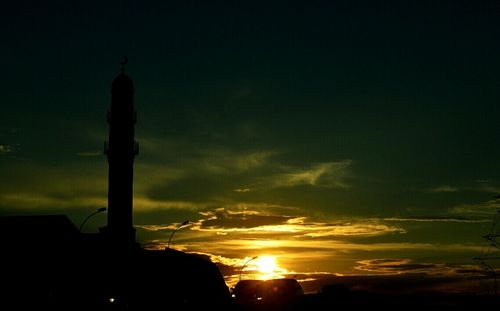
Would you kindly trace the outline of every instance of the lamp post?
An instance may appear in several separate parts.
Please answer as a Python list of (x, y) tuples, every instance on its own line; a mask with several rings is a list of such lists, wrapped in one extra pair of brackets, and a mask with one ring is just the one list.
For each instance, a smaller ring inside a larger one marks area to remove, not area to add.
[(82, 230), (87, 221), (92, 217), (97, 214), (103, 212), (107, 210), (107, 208), (106, 207), (103, 207), (99, 208), (95, 211), (88, 215), (81, 224), (79, 228), (79, 231), (82, 232)]
[(249, 259), (241, 266), (239, 274), (239, 281), (241, 281), (241, 277), (243, 269), (249, 262), (258, 258), (258, 256), (255, 256)]
[(183, 227), (189, 224), (189, 222), (191, 221), (187, 220), (185, 221), (176, 228), (172, 233), (169, 239), (167, 246), (167, 248), (171, 248), (169, 246), (172, 238), (175, 233), (176, 232)]

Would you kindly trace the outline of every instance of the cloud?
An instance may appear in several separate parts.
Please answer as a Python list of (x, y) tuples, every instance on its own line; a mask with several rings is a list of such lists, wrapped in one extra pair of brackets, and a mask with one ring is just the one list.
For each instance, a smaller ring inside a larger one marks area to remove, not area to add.
[(500, 187), (491, 180), (483, 179), (485, 180), (474, 180), (474, 184), (466, 186), (457, 187), (449, 185), (443, 185), (432, 188), (427, 188), (423, 191), (434, 193), (454, 193), (462, 191), (473, 192), (484, 192), (489, 193), (496, 194), (500, 192)]
[(391, 252), (424, 251), (448, 253), (457, 253), (466, 252), (478, 254), (482, 249), (482, 245), (462, 244), (417, 243), (354, 243), (341, 240), (332, 240), (298, 239), (293, 237), (274, 239), (270, 238), (266, 239), (255, 239), (237, 237), (233, 238), (224, 237), (223, 240), (213, 235), (212, 239), (209, 237), (203, 240), (191, 241), (182, 245), (191, 251), (202, 251), (229, 257), (252, 256), (256, 253), (267, 253), (271, 254), (282, 253), (286, 253), (291, 258), (301, 258), (308, 262), (313, 259), (324, 258), (330, 260), (341, 255), (361, 252), (365, 253), (370, 252)]
[(181, 179), (185, 178), (190, 175), (185, 169), (172, 166), (161, 165), (147, 164), (143, 162), (139, 161), (134, 165), (134, 189), (139, 193), (144, 194), (156, 187), (164, 186)]
[[(206, 202), (223, 204), (244, 198), (249, 201), (265, 201), (272, 191), (278, 188), (291, 188), (299, 186), (308, 186), (320, 188), (335, 188), (346, 189), (350, 187), (348, 180), (351, 175), (350, 168), (352, 161), (350, 160), (317, 163), (306, 167), (289, 167), (278, 162), (272, 157), (278, 152), (270, 151), (264, 151), (241, 153), (237, 153), (225, 150), (207, 150), (196, 152), (174, 168), (168, 165), (156, 167), (143, 165), (138, 166), (136, 170), (137, 182), (137, 189), (140, 193), (154, 201), (163, 201)], [(255, 195), (248, 195), (251, 191)]]
[(208, 208), (212, 208), (215, 206), (208, 202), (197, 202), (177, 200), (156, 200), (148, 198), (149, 197), (140, 196), (135, 198), (134, 199), (134, 209), (138, 212), (150, 210), (175, 209), (188, 210), (192, 210), (196, 211), (203, 210)]
[(410, 259), (370, 259), (364, 260), (357, 261), (358, 266), (354, 268), (361, 271), (374, 273), (387, 274), (424, 273), (430, 275), (453, 275), (464, 274), (468, 275), (472, 274), (477, 275), (482, 273), (482, 269), (477, 265), (454, 265), (439, 263), (425, 263), (415, 262)]
[[(154, 200), (166, 200), (204, 202), (227, 202), (235, 199), (236, 195), (251, 200), (266, 200), (262, 196), (277, 188), (291, 188), (299, 186), (308, 186), (320, 188), (329, 188), (348, 189), (351, 185), (347, 182), (351, 176), (351, 170), (352, 160), (347, 160), (315, 163), (302, 166), (290, 166), (284, 161), (277, 159), (276, 155), (283, 154), (275, 150), (263, 150), (237, 151), (220, 148), (194, 148), (186, 142), (171, 141), (152, 138), (145, 140), (146, 148), (159, 159), (162, 154), (161, 165), (150, 165), (160, 171), (170, 170), (173, 174), (164, 174), (163, 179), (150, 169), (146, 171), (151, 172), (154, 183), (149, 180), (149, 173), (145, 174), (144, 180), (139, 178), (145, 165), (137, 167), (138, 184), (144, 194)], [(172, 148), (176, 150), (175, 157), (167, 155)], [(249, 192), (257, 193), (253, 196), (249, 196)]]
[(90, 157), (101, 156), (104, 154), (101, 152), (90, 152), (87, 151), (83, 152), (79, 152), (78, 151), (77, 156), (84, 157)]
[(458, 192), (459, 190), (458, 188), (447, 185), (442, 185), (444, 186), (441, 186), (429, 189), (430, 192), (439, 193), (451, 193)]
[(212, 229), (221, 230), (244, 229), (255, 229), (261, 227), (265, 227), (286, 224), (288, 220), (292, 218), (291, 216), (262, 214), (264, 213), (256, 211), (231, 211), (223, 208), (220, 208), (213, 211), (203, 212), (202, 215), (206, 218), (199, 221), (198, 226), (199, 230)]
[(312, 221), (303, 216), (277, 215), (254, 210), (249, 210), (237, 211), (220, 208), (212, 211), (200, 212), (203, 217), (190, 229), (209, 232), (216, 232), (220, 234), (236, 233), (250, 236), (275, 234), (273, 235), (288, 235), (297, 238), (314, 238), (337, 237), (349, 236), (360, 237), (370, 237), (393, 233), (403, 234), (407, 232), (404, 229), (379, 223), (373, 220), (352, 222), (337, 222), (333, 223)]
[(344, 224), (340, 224), (317, 226), (315, 232), (306, 233), (304, 236), (311, 237), (343, 236), (348, 236), (369, 237), (382, 235), (390, 233), (397, 233), (402, 234), (406, 233), (406, 230), (402, 228), (390, 226), (383, 224), (357, 223), (348, 223)]
[(468, 223), (479, 223), (490, 222), (489, 220), (483, 219), (478, 219), (456, 216), (455, 217), (449, 216), (409, 216), (407, 217), (393, 217), (383, 218), (384, 221), (397, 222), (445, 222)]
[(83, 161), (75, 163), (68, 163), (63, 166), (55, 165), (44, 165), (23, 160), (10, 163), (9, 169), (2, 171), (3, 177), (0, 181), (0, 205), (5, 208), (26, 210), (35, 208), (43, 210), (51, 209), (66, 209), (71, 214), (71, 208), (87, 207), (92, 208), (107, 206), (107, 182), (105, 166), (100, 160), (98, 164), (93, 162)]
[(233, 186), (231, 178), (223, 178), (216, 176), (204, 175), (200, 174), (185, 177), (177, 180), (168, 181), (164, 181), (147, 189), (144, 189), (148, 198), (159, 201), (177, 201), (206, 202), (212, 202), (216, 201), (220, 198), (228, 195), (227, 192), (232, 193), (233, 192), (228, 190)]
[(352, 164), (352, 160), (344, 160), (337, 162), (329, 162), (319, 163), (307, 168), (287, 168), (287, 172), (277, 174), (266, 178), (267, 180), (266, 184), (275, 187), (291, 187), (305, 185), (315, 186), (329, 188), (338, 188), (347, 189), (351, 187), (344, 181), (350, 174), (350, 168)]
[(9, 153), (13, 151), (12, 147), (8, 145), (0, 145), (0, 154), (5, 153)]
[[(307, 293), (314, 293), (328, 285), (340, 285), (348, 290), (354, 291), (387, 292), (396, 293), (409, 292), (462, 292), (467, 293), (480, 291), (479, 282), (472, 282), (470, 277), (479, 278), (485, 273), (478, 265), (450, 265), (435, 263), (415, 263), (408, 259), (371, 259), (360, 261), (359, 266), (374, 268), (367, 271), (370, 275), (343, 275), (338, 273), (315, 271), (291, 271), (280, 266), (284, 257), (277, 256), (279, 273), (281, 277), (297, 279)], [(238, 281), (241, 267), (252, 257), (243, 257), (233, 258), (215, 255), (204, 252), (193, 253), (210, 259), (218, 266), (228, 286), (232, 288)], [(247, 276), (255, 279), (259, 279), (259, 272), (250, 267), (248, 271), (244, 271)], [(382, 266), (382, 271), (375, 271), (375, 266)]]
[[(374, 259), (370, 258), (392, 254), (398, 257), (402, 254), (428, 254), (432, 256), (456, 256), (452, 254), (477, 254), (482, 250), (482, 245), (470, 244), (456, 244), (393, 242), (382, 243), (369, 240), (361, 244), (359, 239), (386, 234), (400, 234), (406, 232), (394, 226), (387, 226), (372, 219), (346, 222), (316, 222), (305, 216), (277, 215), (255, 210), (230, 210), (221, 208), (216, 210), (199, 211), (202, 217), (191, 226), (185, 229), (175, 242), (175, 248), (186, 251), (207, 254), (214, 262), (219, 262), (231, 271), (226, 276), (226, 281), (230, 283), (237, 279), (233, 272), (240, 267), (242, 260), (256, 256), (279, 256), (280, 265), (289, 272), (295, 274), (303, 274), (304, 282), (314, 282), (315, 276), (309, 275), (310, 269), (317, 271), (325, 271), (346, 273), (391, 274), (421, 273), (433, 275), (466, 274), (474, 269), (463, 266), (448, 266), (441, 264), (415, 262), (408, 259)], [(163, 234), (163, 238), (155, 240), (154, 247), (161, 249), (166, 246), (165, 235), (171, 232), (175, 226), (173, 223), (168, 225), (149, 226), (148, 230), (158, 230), (158, 234)], [(360, 258), (356, 263), (352, 258)]]
[[(3, 178), (0, 182), (0, 207), (11, 209), (66, 209), (70, 215), (73, 208), (85, 207), (90, 208), (107, 206), (107, 170), (105, 162), (100, 160), (98, 164), (86, 161), (67, 163), (64, 167), (48, 166), (35, 163), (25, 163), (21, 166), (15, 165), (8, 170), (3, 170)], [(177, 209), (195, 211), (214, 208), (220, 206), (220, 204), (215, 205), (209, 201), (193, 201), (175, 198), (157, 199), (144, 194), (149, 188), (169, 178), (176, 178), (182, 174), (177, 170), (161, 167), (154, 167), (150, 165), (138, 164), (135, 170), (136, 181), (134, 185), (134, 211), (138, 213), (155, 210), (173, 210)]]
[(432, 269), (435, 269), (438, 265), (434, 264), (420, 263), (412, 263), (412, 260), (408, 259), (370, 259), (368, 260), (363, 260), (356, 262), (360, 265), (354, 268), (356, 269), (364, 271), (382, 273), (396, 274), (410, 272), (420, 272), (422, 271), (427, 272)]
[(154, 200), (170, 200), (199, 202), (216, 201), (223, 199), (229, 199), (234, 195), (247, 193), (254, 190), (250, 185), (265, 172), (270, 170), (273, 165), (270, 159), (276, 152), (268, 151), (237, 152), (223, 149), (213, 149), (189, 150), (185, 145), (178, 154), (186, 154), (181, 157), (163, 159), (162, 164), (156, 165), (150, 165), (139, 164), (136, 169), (137, 184), (142, 193)]
[(240, 193), (244, 193), (252, 191), (250, 188), (239, 188), (235, 189), (232, 191)]
[(241, 173), (262, 167), (268, 164), (270, 157), (276, 153), (272, 151), (259, 151), (247, 153), (243, 153), (231, 152), (227, 150), (207, 150), (203, 157), (201, 164), (204, 169), (211, 173), (230, 174)]
[[(323, 285), (338, 283), (346, 284), (351, 289), (368, 290), (358, 286), (367, 286), (374, 290), (380, 285), (387, 282), (394, 285), (396, 289), (400, 289), (399, 282), (412, 284), (408, 289), (421, 283), (429, 284), (434, 282), (441, 283), (451, 281), (443, 278), (463, 278), (469, 276), (484, 276), (484, 271), (476, 265), (450, 264), (422, 262), (416, 262), (410, 259), (404, 258), (367, 259), (356, 261), (354, 269), (369, 275), (346, 275), (339, 278), (340, 274), (331, 272), (311, 271), (310, 260), (320, 261), (337, 262), (343, 258), (338, 256), (346, 249), (361, 251), (357, 256), (366, 252), (396, 250), (402, 251), (409, 250), (429, 250), (439, 246), (424, 244), (406, 244), (402, 243), (370, 245), (371, 249), (365, 244), (356, 244), (330, 241), (325, 243), (317, 241), (267, 241), (255, 240), (240, 241), (223, 239), (216, 242), (198, 241), (176, 246), (186, 251), (208, 257), (219, 266), (228, 285), (232, 286), (238, 281), (239, 273), (242, 266), (254, 255), (275, 257), (282, 277), (295, 277), (309, 292), (319, 290)], [(260, 278), (259, 273), (256, 268), (249, 264), (246, 273), (253, 278)], [(444, 251), (457, 250), (464, 245), (443, 245)], [(453, 288), (448, 285), (439, 290)], [(291, 242), (287, 248), (282, 246)], [(316, 251), (311, 243), (317, 246)], [(426, 277), (432, 275), (432, 280)]]
[[(258, 279), (281, 278), (287, 276), (290, 272), (279, 265), (275, 256), (271, 256), (275, 259), (276, 266), (272, 270), (262, 274), (258, 269), (258, 264), (259, 258), (254, 258), (257, 260), (252, 260), (252, 257), (232, 258), (212, 254), (203, 252), (190, 252), (193, 254), (204, 257), (209, 259), (217, 265), (226, 282), (229, 287), (236, 285), (240, 278), (240, 273), (244, 273), (247, 278)], [(243, 266), (245, 266), (245, 270), (241, 270)]]
[(476, 204), (464, 204), (453, 207), (450, 209), (450, 213), (460, 215), (465, 215), (469, 217), (484, 218), (491, 220), (494, 215), (497, 214), (500, 209), (500, 201), (496, 200), (490, 200)]
[(238, 280), (236, 278), (239, 274), (240, 269), (244, 263), (251, 258), (231, 258), (200, 252), (190, 253), (209, 259), (216, 264), (219, 270), (224, 277), (229, 286), (232, 286), (236, 284)]
[(224, 175), (229, 174), (238, 174), (259, 168), (268, 165), (271, 157), (278, 152), (267, 150), (236, 151), (224, 148), (202, 147), (185, 141), (161, 139), (153, 137), (141, 138), (141, 147), (152, 162), (158, 162), (162, 165), (172, 166), (184, 170), (189, 176), (193, 173), (201, 172)]
[(101, 207), (107, 205), (107, 199), (104, 195), (103, 197), (95, 196), (66, 197), (51, 196), (46, 194), (26, 193), (18, 193), (14, 194), (4, 194), (0, 195), (1, 206), (20, 209), (37, 209), (41, 208), (52, 209), (67, 209), (73, 207), (83, 207), (87, 208), (92, 207)]
[(156, 225), (156, 224), (136, 225), (133, 227), (140, 229), (142, 229), (147, 231), (156, 232), (167, 231), (170, 233), (179, 227), (180, 223), (178, 223), (176, 224)]

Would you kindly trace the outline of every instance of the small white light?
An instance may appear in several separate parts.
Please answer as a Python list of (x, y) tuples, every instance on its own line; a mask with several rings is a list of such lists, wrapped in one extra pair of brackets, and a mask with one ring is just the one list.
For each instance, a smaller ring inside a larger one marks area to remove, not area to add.
[(233, 299), (234, 298), (237, 296), (234, 294), (231, 295)]
[(109, 297), (109, 302), (112, 303), (115, 301), (115, 298), (111, 297), (110, 299)]
[(260, 300), (258, 301), (262, 300), (262, 297), (257, 297), (257, 300)]

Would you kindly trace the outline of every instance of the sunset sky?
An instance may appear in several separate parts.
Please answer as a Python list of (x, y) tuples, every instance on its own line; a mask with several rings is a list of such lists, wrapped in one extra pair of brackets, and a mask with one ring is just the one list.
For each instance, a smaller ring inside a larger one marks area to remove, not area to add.
[[(299, 279), (316, 280), (333, 275), (422, 274), (452, 276), (478, 274), (475, 260), (487, 244), (480, 238), (489, 231), (500, 204), (494, 196), (500, 194), (500, 6), (497, 1), (175, 1), (30, 1), (18, 0), (1, 3), (0, 96), (0, 215), (66, 214), (78, 226), (90, 212), (107, 205), (107, 162), (102, 150), (107, 134), (106, 112), (110, 103), (110, 82), (119, 72), (119, 63), (126, 54), (130, 60), (126, 70), (136, 86), (135, 106), (139, 116), (135, 134), (141, 150), (135, 162), (134, 219), (139, 241), (151, 248), (164, 248), (173, 229), (187, 219), (192, 223), (176, 232), (170, 247), (203, 254), (218, 262), (229, 283), (235, 281), (244, 263), (243, 278), (266, 278), (297, 275)], [(105, 214), (99, 214), (86, 223), (85, 232), (95, 232), (107, 222)]]

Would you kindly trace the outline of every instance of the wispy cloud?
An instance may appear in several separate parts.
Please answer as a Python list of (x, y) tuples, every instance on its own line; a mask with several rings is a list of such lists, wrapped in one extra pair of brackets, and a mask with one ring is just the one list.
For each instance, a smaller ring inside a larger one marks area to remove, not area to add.
[(478, 218), (486, 218), (491, 220), (493, 215), (497, 214), (500, 209), (500, 204), (499, 200), (488, 200), (488, 201), (475, 204), (464, 204), (453, 207), (450, 209), (450, 213), (460, 215), (464, 215), (468, 217), (472, 216)]
[(238, 153), (225, 150), (207, 150), (201, 163), (204, 169), (212, 173), (217, 173), (232, 174), (244, 172), (262, 167), (268, 164), (270, 157), (274, 155), (276, 152), (268, 151), (259, 151), (247, 153)]
[(355, 269), (367, 272), (375, 273), (388, 274), (424, 273), (430, 275), (439, 275), (476, 274), (476, 275), (482, 272), (479, 266), (475, 265), (454, 265), (439, 263), (429, 263), (415, 262), (414, 260), (403, 258), (405, 259), (372, 259), (357, 261), (358, 265)]
[(437, 193), (449, 193), (466, 192), (464, 191), (471, 192), (483, 192), (487, 193), (496, 194), (500, 193), (500, 187), (492, 180), (485, 179), (483, 180), (477, 180), (473, 181), (473, 183), (466, 185), (465, 184), (460, 186), (445, 185), (435, 186), (437, 187), (422, 189), (426, 192)]
[(250, 188), (239, 188), (235, 189), (232, 191), (240, 193), (244, 193), (252, 191)]
[(172, 224), (165, 224), (159, 225), (153, 224), (150, 224), (146, 225), (135, 225), (135, 228), (142, 229), (148, 231), (156, 232), (167, 231), (175, 230), (177, 227), (176, 225)]
[(91, 157), (102, 156), (103, 154), (102, 152), (92, 151), (82, 151), (84, 152), (79, 152), (78, 151), (77, 156), (84, 157)]
[(383, 218), (384, 221), (395, 222), (445, 222), (468, 223), (479, 223), (490, 222), (490, 220), (484, 219), (477, 219), (457, 216), (453, 217), (454, 216), (409, 216), (407, 217), (393, 217)]
[(287, 220), (292, 218), (291, 216), (266, 214), (256, 211), (249, 210), (241, 211), (231, 211), (223, 208), (220, 208), (213, 211), (202, 212), (203, 219), (199, 220), (196, 226), (191, 229), (196, 230), (212, 230), (225, 231), (240, 230), (244, 231), (248, 230), (261, 229), (264, 227), (286, 224)]
[[(155, 199), (167, 199), (201, 201), (219, 201), (227, 199), (231, 200), (237, 194), (248, 198), (250, 192), (259, 194), (281, 188), (291, 188), (301, 186), (308, 186), (317, 188), (348, 189), (352, 186), (349, 181), (352, 176), (352, 160), (333, 161), (314, 163), (307, 163), (303, 165), (291, 165), (285, 160), (287, 156), (278, 150), (252, 150), (238, 151), (222, 148), (197, 147), (193, 148), (188, 142), (165, 140), (154, 138), (145, 138), (143, 144), (149, 154), (153, 154), (153, 158), (161, 160), (161, 164), (153, 166), (160, 171), (168, 170), (176, 171), (172, 174), (165, 174), (163, 179), (154, 177), (159, 173), (152, 172), (153, 178), (149, 178), (149, 173), (144, 183), (138, 180), (138, 187), (143, 187), (142, 192)], [(170, 156), (171, 150), (176, 150), (177, 157)], [(139, 176), (142, 168), (138, 166), (137, 171)]]
[[(157, 158), (161, 161), (162, 165), (171, 164), (177, 168), (183, 169), (189, 174), (202, 171), (212, 174), (233, 174), (240, 173), (259, 168), (269, 164), (270, 158), (278, 152), (270, 150), (236, 151), (223, 148), (214, 148), (194, 146), (188, 142), (177, 140), (169, 140), (150, 137), (145, 137), (141, 139), (141, 148), (145, 149), (145, 153), (149, 155), (155, 163)], [(175, 150), (175, 156), (172, 156), (172, 150)]]
[(286, 172), (276, 174), (266, 178), (268, 185), (275, 187), (291, 187), (303, 185), (317, 186), (319, 187), (348, 189), (351, 186), (347, 184), (346, 179), (350, 174), (350, 168), (352, 164), (352, 160), (342, 160), (344, 161), (318, 163), (306, 168), (286, 168)]
[(70, 214), (72, 207), (83, 207), (92, 208), (106, 206), (107, 177), (104, 164), (92, 165), (86, 163), (68, 163), (63, 166), (53, 165), (42, 165), (37, 163), (13, 161), (11, 169), (3, 171), (3, 178), (0, 182), (0, 206), (11, 209), (67, 209)]
[(140, 196), (134, 199), (134, 208), (139, 212), (150, 210), (174, 209), (195, 210), (201, 210), (209, 208), (213, 208), (213, 204), (208, 202), (194, 202), (188, 201), (166, 200), (156, 200), (148, 198), (149, 197)]
[(373, 220), (352, 222), (336, 222), (332, 223), (311, 221), (307, 217), (301, 216), (274, 215), (272, 214), (249, 210), (239, 211), (232, 211), (222, 208), (212, 211), (208, 211), (200, 213), (205, 217), (201, 219), (190, 229), (201, 231), (223, 233), (236, 233), (250, 235), (261, 234), (276, 234), (289, 235), (294, 237), (313, 238), (350, 236), (365, 237), (376, 236), (393, 233), (403, 234), (407, 232), (404, 229), (397, 227), (379, 223)]
[(337, 263), (341, 263), (354, 257), (369, 258), (353, 262), (353, 270), (349, 273), (383, 274), (423, 273), (433, 275), (452, 275), (476, 273), (474, 266), (460, 265), (449, 265), (438, 263), (414, 262), (409, 259), (372, 259), (368, 257), (378, 254), (397, 254), (413, 252), (434, 252), (438, 251), (444, 253), (478, 252), (480, 246), (461, 244), (406, 243), (354, 243), (337, 240), (317, 240), (277, 239), (273, 240), (249, 239), (229, 239), (225, 237), (212, 240), (200, 240), (182, 241), (175, 244), (182, 249), (189, 252), (201, 252), (218, 256), (218, 259), (210, 258), (238, 268), (244, 258), (249, 258), (255, 255), (268, 255), (280, 257), (280, 264), (289, 271), (294, 271), (295, 275), (310, 270), (311, 262), (315, 262), (315, 269), (326, 267), (326, 271), (333, 271), (346, 272), (345, 268), (339, 267)]
[(442, 185), (444, 186), (440, 186), (433, 188), (429, 189), (430, 192), (437, 193), (451, 193), (458, 192), (459, 190), (459, 188), (448, 185)]
[(134, 172), (134, 176), (135, 180), (134, 185), (135, 190), (141, 194), (145, 193), (152, 188), (156, 187), (160, 185), (164, 185), (177, 180), (185, 178), (189, 173), (184, 169), (171, 166), (161, 165), (155, 165), (143, 163), (139, 161), (135, 165)]
[[(233, 209), (221, 208), (213, 210), (199, 211), (201, 217), (189, 227), (176, 239), (175, 248), (189, 252), (202, 253), (218, 263), (225, 272), (225, 277), (228, 284), (234, 284), (238, 278), (238, 272), (245, 260), (255, 256), (277, 256), (281, 267), (290, 273), (302, 275), (301, 281), (324, 284), (316, 278), (332, 277), (334, 271), (351, 274), (381, 274), (388, 275), (412, 273), (435, 275), (455, 275), (467, 273), (474, 268), (462, 266), (452, 266), (439, 263), (415, 262), (410, 259), (372, 259), (393, 254), (396, 258), (402, 254), (445, 254), (450, 257), (456, 254), (479, 254), (482, 248), (480, 244), (460, 244), (404, 242), (375, 242), (370, 237), (392, 234), (405, 234), (405, 230), (396, 226), (387, 225), (382, 219), (360, 219), (348, 221), (324, 222), (315, 221), (306, 216), (279, 214), (272, 214), (265, 210), (245, 209), (242, 204), (241, 209)], [(153, 226), (143, 226), (143, 229), (165, 235), (175, 228), (177, 224), (168, 224)], [(165, 248), (166, 238), (156, 240), (152, 247)], [(324, 275), (318, 272), (313, 275), (306, 267), (310, 267), (313, 262), (315, 271), (330, 271)], [(258, 277), (258, 271), (244, 271), (251, 277)], [(357, 263), (351, 258), (358, 258)], [(347, 268), (342, 265), (351, 265)]]
[(442, 265), (433, 264), (425, 263), (414, 263), (409, 259), (370, 259), (366, 260), (362, 260), (357, 262), (359, 265), (354, 269), (370, 272), (396, 274), (411, 272), (428, 272), (437, 268), (437, 267)]
[(215, 244), (211, 241), (190, 242), (187, 246), (191, 250), (202, 249), (217, 254), (237, 254), (241, 252), (245, 254), (250, 253), (255, 253), (255, 251), (273, 253), (282, 252), (284, 249), (290, 251), (290, 256), (302, 254), (306, 257), (315, 258), (317, 252), (321, 252), (326, 251), (325, 256), (329, 257), (333, 257), (337, 254), (358, 251), (368, 252), (383, 251), (408, 251), (412, 250), (423, 251), (464, 252), (464, 251), (478, 253), (482, 250), (482, 245), (460, 244), (420, 243), (356, 243), (346, 242), (339, 239), (335, 240), (325, 240), (305, 239), (299, 240), (290, 238), (274, 239), (232, 239), (226, 238)]
[[(438, 263), (416, 262), (410, 259), (369, 259), (357, 261), (355, 269), (363, 274), (345, 275), (332, 272), (297, 270), (290, 270), (283, 267), (287, 262), (286, 258), (278, 255), (276, 258), (277, 266), (273, 274), (283, 277), (292, 277), (298, 280), (306, 292), (316, 292), (326, 285), (333, 284), (340, 284), (352, 290), (400, 292), (432, 291), (447, 292), (471, 292), (472, 287), (476, 292), (479, 284), (471, 283), (471, 276), (477, 277), (485, 274), (478, 265), (448, 264)], [(249, 262), (252, 257), (229, 257), (212, 254), (208, 252), (192, 252), (194, 254), (208, 258), (218, 266), (228, 286), (233, 286), (238, 282), (240, 271), (247, 278), (258, 279), (262, 277), (262, 273), (258, 269), (258, 264), (249, 263), (244, 271), (240, 270), (245, 263)], [(288, 258), (288, 262), (297, 260)]]
[(371, 237), (393, 233), (403, 234), (406, 233), (406, 230), (402, 228), (381, 224), (359, 223), (346, 223), (348, 224), (336, 225), (323, 225), (319, 224), (315, 229), (314, 232), (305, 233), (304, 236), (311, 237), (345, 236)]
[[(30, 209), (34, 208), (45, 209), (66, 209), (71, 214), (71, 208), (85, 207), (90, 208), (107, 206), (107, 178), (106, 167), (104, 163), (88, 165), (86, 161), (82, 168), (82, 163), (73, 163), (67, 164), (63, 167), (54, 167), (35, 164), (25, 164), (4, 172), (4, 178), (0, 183), (0, 205), (12, 209)], [(146, 211), (175, 209), (192, 210), (196, 211), (219, 206), (209, 202), (196, 202), (171, 199), (156, 199), (145, 195), (147, 189), (170, 178), (175, 178), (182, 174), (177, 170), (160, 167), (156, 168), (149, 165), (138, 164), (135, 173), (136, 181), (135, 185), (134, 208), (137, 213)]]
[(15, 194), (6, 194), (0, 195), (0, 199), (4, 207), (20, 209), (65, 209), (83, 207), (87, 208), (92, 207), (101, 207), (107, 205), (107, 198), (104, 196), (101, 197), (97, 196), (86, 196), (76, 197), (64, 196), (66, 197), (51, 196), (47, 194), (21, 193), (17, 193)]

